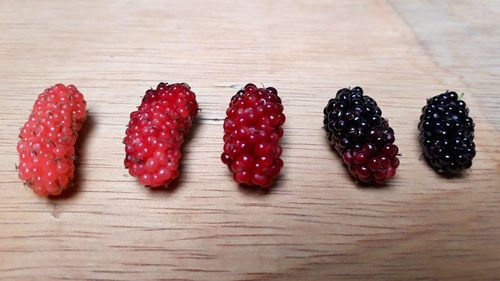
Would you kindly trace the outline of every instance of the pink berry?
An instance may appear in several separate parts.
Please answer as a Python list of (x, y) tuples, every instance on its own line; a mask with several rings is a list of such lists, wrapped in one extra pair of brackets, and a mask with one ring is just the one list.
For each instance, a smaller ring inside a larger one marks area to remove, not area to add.
[(19, 142), (17, 146), (20, 161), (19, 168), (19, 178), (27, 183), (35, 193), (41, 196), (58, 195), (68, 187), (74, 176), (74, 166), (73, 162), (75, 157), (74, 146), (80, 129), (86, 118), (86, 103), (81, 94), (74, 85), (63, 86), (61, 83), (47, 89), (39, 95), (33, 107), (31, 115), (21, 130)]

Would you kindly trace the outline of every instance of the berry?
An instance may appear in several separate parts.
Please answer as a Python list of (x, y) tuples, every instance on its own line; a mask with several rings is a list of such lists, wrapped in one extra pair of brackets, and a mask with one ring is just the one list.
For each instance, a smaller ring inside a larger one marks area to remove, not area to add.
[(363, 94), (363, 90), (359, 86), (352, 89), (345, 88), (338, 91), (336, 97), (330, 100), (324, 110), (324, 130), (326, 131), (328, 140), (342, 158), (352, 176), (364, 183), (374, 183), (381, 184), (394, 176), (400, 160), (396, 157), (398, 153), (398, 147), (393, 144), (395, 139), (393, 130), (389, 125), (388, 121), (381, 116), (382, 112), (375, 101), (370, 97)]
[(185, 137), (189, 132), (194, 118), (199, 110), (195, 95), (187, 84), (169, 84), (161, 82), (156, 89), (147, 90), (137, 111), (132, 112), (124, 140), (126, 156), (124, 164), (132, 176), (137, 177), (141, 184), (155, 188), (163, 186), (178, 176), (178, 168), (181, 155), (181, 148)]
[(469, 111), (464, 101), (458, 99), (458, 95), (454, 92), (447, 92), (433, 97), (427, 101), (427, 105), (422, 108), (422, 113), (418, 127), (420, 134), (420, 142), (423, 149), (424, 156), (430, 165), (439, 172), (447, 174), (454, 174), (471, 167), (473, 158), (476, 154), (474, 140), (474, 122), (468, 115)]
[(283, 148), (278, 144), (284, 132), (281, 127), (285, 121), (281, 100), (276, 89), (271, 87), (265, 88), (258, 88), (253, 84), (248, 84), (235, 95), (231, 99), (224, 123), (224, 151), (221, 156), (221, 160), (232, 170), (235, 181), (242, 184), (270, 187), (273, 181), (279, 174), (284, 162), (280, 158)]
[(74, 85), (63, 86), (61, 83), (47, 89), (39, 95), (33, 107), (31, 115), (20, 131), (20, 139), (17, 145), (20, 161), (18, 168), (19, 178), (24, 181), (37, 194), (41, 196), (58, 195), (68, 187), (74, 175), (75, 144), (78, 136), (78, 132), (86, 118), (86, 103), (83, 96)]

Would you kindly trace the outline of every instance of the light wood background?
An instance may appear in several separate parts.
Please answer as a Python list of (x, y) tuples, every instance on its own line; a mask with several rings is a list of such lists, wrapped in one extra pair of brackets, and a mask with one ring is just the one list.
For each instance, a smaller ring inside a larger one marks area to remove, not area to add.
[[(191, 1), (1, 1), (0, 13), (0, 280), (477, 280), (500, 280), (500, 163), (499, 159), (500, 1)], [(38, 198), (18, 180), (15, 168), (17, 135), (38, 93), (56, 82), (73, 83), (87, 96), (89, 116), (80, 140), (76, 187), (59, 199)], [(189, 141), (185, 146), (180, 180), (168, 190), (152, 191), (141, 187), (123, 168), (124, 149), (121, 143), (130, 112), (139, 104), (144, 91), (161, 81), (189, 83), (196, 93), (202, 109)], [(283, 99), (287, 120), (283, 142), (285, 166), (279, 183), (268, 193), (238, 188), (219, 159), (222, 148), (222, 124), (229, 98), (247, 81), (277, 87)], [(395, 130), (402, 157), (396, 178), (384, 188), (359, 188), (348, 175), (339, 158), (329, 150), (322, 129), (322, 108), (340, 87), (361, 85), (367, 94), (376, 99)], [(472, 169), (459, 178), (449, 179), (438, 176), (422, 159), (417, 139), (417, 122), (426, 98), (449, 89), (464, 94), (476, 124), (477, 155)]]

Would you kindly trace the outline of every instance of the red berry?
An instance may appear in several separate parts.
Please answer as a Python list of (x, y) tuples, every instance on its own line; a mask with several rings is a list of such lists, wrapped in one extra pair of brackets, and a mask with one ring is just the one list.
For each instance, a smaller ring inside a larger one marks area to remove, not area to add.
[(381, 153), (386, 156), (389, 157), (391, 157), (396, 155), (398, 151), (398, 147), (392, 144), (385, 144), (381, 149)]
[(390, 160), (385, 156), (381, 156), (380, 159), (380, 165), (381, 169), (385, 169), (389, 168), (390, 164)]
[(19, 172), (19, 178), (24, 181), (40, 196), (58, 195), (67, 188), (74, 176), (74, 147), (78, 134), (86, 117), (86, 103), (83, 96), (74, 85), (63, 86), (61, 83), (47, 89), (39, 95), (33, 107), (31, 115), (21, 130), (20, 139), (17, 148), (20, 157)]
[(366, 165), (362, 165), (364, 166), (357, 166), (356, 170), (356, 174), (359, 178), (363, 179), (367, 179), (371, 176), (371, 172), (370, 171)]
[(391, 166), (394, 170), (399, 167), (400, 162), (398, 158), (394, 157), (393, 159), (392, 157)]
[(356, 155), (354, 159), (354, 163), (359, 165), (364, 164), (367, 160), (367, 156), (363, 152), (360, 152), (356, 153)]
[(221, 156), (221, 160), (232, 170), (235, 181), (244, 184), (269, 187), (280, 172), (284, 162), (280, 159), (282, 151), (279, 141), (283, 135), (283, 131), (281, 127), (285, 121), (282, 103), (275, 88), (258, 88), (252, 84), (248, 84), (233, 97), (226, 112), (227, 116), (224, 122), (224, 152)]
[(396, 172), (396, 168), (390, 167), (387, 170), (387, 178), (390, 178), (394, 176)]
[(366, 143), (363, 147), (362, 151), (365, 155), (370, 156), (374, 154), (377, 150), (376, 146), (374, 144), (370, 143)]
[(169, 84), (161, 82), (155, 90), (151, 89), (147, 91), (137, 111), (132, 112), (124, 140), (126, 156), (124, 163), (130, 174), (138, 179), (141, 184), (152, 187), (162, 187), (178, 176), (178, 167), (181, 156), (181, 148), (185, 137), (189, 132), (194, 118), (199, 110), (195, 95), (187, 84)]
[(371, 171), (374, 172), (378, 171), (380, 168), (380, 157), (378, 156), (373, 156), (375, 157), (371, 157), (368, 162), (368, 166)]
[(350, 164), (354, 161), (354, 157), (350, 151), (347, 151), (343, 153), (343, 159), (345, 163)]

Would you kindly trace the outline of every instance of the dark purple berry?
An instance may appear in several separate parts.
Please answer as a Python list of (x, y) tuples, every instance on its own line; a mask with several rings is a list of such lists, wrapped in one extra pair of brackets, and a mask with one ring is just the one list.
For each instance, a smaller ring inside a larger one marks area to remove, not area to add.
[(427, 105), (422, 108), (422, 113), (418, 127), (420, 134), (420, 142), (423, 149), (424, 156), (430, 165), (439, 172), (450, 174), (454, 174), (470, 167), (475, 154), (474, 133), (474, 122), (468, 115), (469, 111), (464, 101), (458, 99), (458, 95), (454, 92), (447, 92), (428, 99)]

